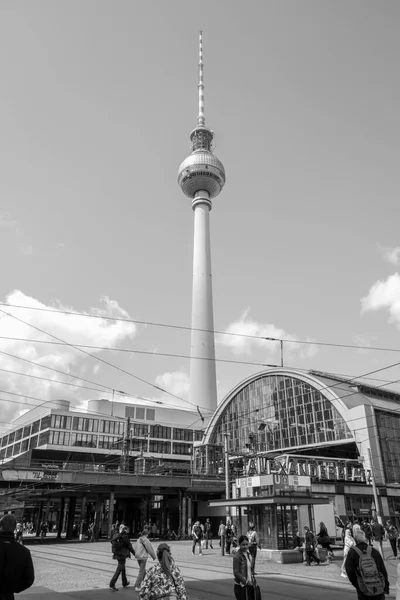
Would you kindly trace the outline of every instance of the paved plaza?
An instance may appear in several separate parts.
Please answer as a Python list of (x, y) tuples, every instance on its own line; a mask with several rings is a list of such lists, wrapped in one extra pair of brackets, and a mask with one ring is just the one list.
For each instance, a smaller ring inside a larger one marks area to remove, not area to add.
[[(51, 599), (58, 596), (54, 592), (74, 593), (72, 597), (79, 598), (102, 598), (104, 593), (110, 594), (108, 585), (117, 563), (112, 559), (110, 542), (102, 541), (94, 543), (80, 543), (38, 544), (29, 546), (35, 563), (36, 579), (33, 588), (18, 596), (24, 600)], [(232, 557), (228, 555), (222, 556), (216, 541), (213, 549), (205, 550), (202, 556), (191, 554), (191, 541), (170, 542), (173, 555), (182, 572), (190, 591), (190, 600), (201, 600), (214, 595), (233, 597)], [(326, 586), (330, 591), (326, 598), (336, 598), (334, 591), (341, 592), (341, 599), (347, 597), (347, 591), (354, 598), (353, 589), (349, 582), (340, 577), (339, 573), (342, 559), (342, 551), (336, 551), (334, 563), (308, 567), (302, 564), (281, 565), (266, 560), (264, 552), (258, 553), (256, 569), (257, 577), (262, 588), (267, 593), (271, 586), (285, 584), (285, 589), (293, 585), (307, 586), (306, 598), (311, 598), (309, 585), (314, 585), (316, 590)], [(133, 589), (133, 585), (138, 572), (136, 559), (127, 560), (127, 574), (132, 586), (124, 590), (120, 588), (120, 598), (137, 596)], [(386, 560), (391, 584), (391, 596), (395, 597), (397, 565), (400, 561)], [(385, 558), (390, 556), (389, 545), (385, 544)], [(300, 599), (301, 595), (287, 596)], [(159, 544), (157, 539), (153, 546)], [(153, 564), (150, 558), (148, 565)], [(51, 590), (53, 594), (48, 595)]]

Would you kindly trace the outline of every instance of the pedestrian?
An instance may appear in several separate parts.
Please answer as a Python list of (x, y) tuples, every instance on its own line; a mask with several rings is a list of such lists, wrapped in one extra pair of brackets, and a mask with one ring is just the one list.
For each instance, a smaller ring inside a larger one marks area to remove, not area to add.
[(342, 564), (340, 573), (341, 577), (346, 578), (347, 578), (347, 574), (345, 568), (346, 559), (349, 551), (354, 545), (355, 547), (355, 541), (353, 537), (350, 529), (346, 528), (345, 532), (344, 547), (344, 552)]
[(254, 561), (249, 549), (249, 540), (247, 536), (241, 535), (238, 540), (239, 548), (234, 556), (233, 560), (234, 592), (236, 600), (249, 600), (249, 596), (254, 599)]
[(131, 557), (131, 555), (135, 556), (135, 552), (129, 538), (129, 530), (125, 525), (121, 525), (119, 532), (115, 533), (111, 540), (113, 556), (113, 559), (117, 560), (118, 562), (115, 572), (110, 582), (109, 587), (110, 591), (118, 591), (115, 585), (121, 573), (122, 584), (124, 588), (130, 586), (130, 581), (127, 580), (126, 571), (126, 559)]
[(367, 543), (372, 546), (372, 530), (370, 525), (366, 518), (361, 525), (361, 528), (364, 532), (366, 536)]
[(47, 536), (48, 529), (48, 525), (47, 521), (42, 521), (40, 525), (40, 535), (42, 542), (44, 538), (45, 537)]
[(135, 591), (140, 591), (140, 586), (144, 578), (146, 571), (146, 565), (149, 555), (156, 561), (156, 554), (150, 541), (148, 538), (149, 531), (146, 527), (141, 533), (135, 545), (135, 556), (137, 560), (139, 568), (139, 572), (135, 584)]
[(23, 539), (23, 527), (19, 522), (18, 524), (17, 522), (16, 527), (14, 534), (15, 535), (15, 539), (18, 543), (23, 544), (22, 537)]
[(386, 528), (386, 532), (393, 552), (394, 557), (397, 558), (398, 554), (397, 549), (397, 545), (398, 531), (396, 527), (389, 521), (391, 520), (387, 520)]
[(165, 598), (169, 600), (187, 600), (187, 595), (184, 581), (180, 571), (176, 565), (171, 553), (170, 546), (166, 543), (162, 543), (158, 546), (156, 554), (158, 562), (148, 570), (142, 583), (140, 589), (140, 599), (144, 600), (160, 598)]
[(202, 553), (202, 546), (203, 532), (199, 521), (196, 521), (193, 526), (192, 531), (192, 537), (193, 541), (192, 550), (192, 554), (195, 555), (195, 550), (197, 543), (199, 546), (199, 554), (201, 557)]
[[(372, 523), (371, 528), (374, 541), (376, 541), (378, 545), (379, 552), (381, 553), (382, 558), (384, 558), (384, 555), (382, 542), (385, 535), (385, 530), (382, 524), (380, 523), (376, 520), (375, 519)], [(353, 532), (354, 538), (355, 536)]]
[(311, 566), (311, 562), (314, 561), (319, 565), (321, 561), (315, 554), (315, 537), (313, 533), (308, 526), (304, 526), (305, 534), (305, 542), (306, 564), (307, 566)]
[(354, 522), (352, 526), (352, 531), (353, 537), (357, 531), (361, 530), (361, 526), (358, 520)]
[(367, 544), (365, 533), (361, 530), (357, 530), (354, 535), (355, 541), (355, 546), (349, 550), (345, 563), (345, 567), (349, 580), (357, 590), (358, 600), (370, 600), (372, 596), (376, 600), (384, 600), (385, 596), (389, 594), (389, 583), (387, 571), (381, 554), (374, 548)]
[(232, 527), (230, 522), (228, 522), (226, 528), (225, 534), (226, 544), (226, 553), (230, 555), (232, 541), (233, 539), (233, 532)]
[(204, 531), (205, 537), (205, 544), (206, 542), (205, 548), (208, 549), (208, 543), (210, 543), (210, 548), (213, 549), (212, 540), (212, 535), (210, 519), (208, 518), (207, 517), (204, 528), (206, 530)]
[(151, 527), (152, 538), (154, 542), (156, 537), (157, 531), (157, 527), (156, 523), (152, 523), (154, 524)]
[(255, 526), (253, 522), (249, 522), (248, 527), (249, 525), (249, 529), (247, 533), (247, 535), (246, 533), (249, 543), (249, 551), (253, 558), (253, 568), (255, 571), (255, 566), (257, 554), (257, 548), (260, 548), (258, 535), (255, 529)]
[(331, 540), (326, 526), (324, 522), (320, 522), (319, 525), (320, 529), (317, 538), (318, 543), (322, 546), (321, 547), (327, 550), (329, 559), (332, 560), (334, 556), (333, 549), (332, 551), (331, 544)]
[(221, 544), (223, 548), (225, 545), (225, 538), (226, 526), (223, 521), (221, 519), (218, 531), (219, 543), (220, 548), (221, 546)]
[(0, 520), (0, 600), (14, 600), (14, 594), (18, 594), (32, 586), (35, 578), (33, 564), (30, 552), (27, 548), (15, 541), (14, 534), (17, 525), (15, 516), (11, 514), (6, 514)]

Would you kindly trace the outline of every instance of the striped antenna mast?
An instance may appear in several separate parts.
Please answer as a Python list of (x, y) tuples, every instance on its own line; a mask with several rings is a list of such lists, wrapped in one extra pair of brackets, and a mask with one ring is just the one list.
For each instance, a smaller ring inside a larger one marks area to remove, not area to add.
[(205, 127), (204, 100), (204, 89), (203, 56), (202, 32), (200, 29), (199, 34), (199, 61), (198, 65), (199, 69), (198, 68), (199, 74), (199, 82), (198, 86), (199, 94), (199, 111), (197, 119), (197, 127)]

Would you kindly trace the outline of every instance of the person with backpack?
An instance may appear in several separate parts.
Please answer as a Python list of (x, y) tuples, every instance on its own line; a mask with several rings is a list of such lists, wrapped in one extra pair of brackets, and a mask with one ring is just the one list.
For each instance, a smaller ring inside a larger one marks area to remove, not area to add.
[(397, 545), (398, 531), (396, 527), (389, 521), (391, 520), (387, 520), (386, 528), (386, 532), (393, 552), (394, 557), (397, 558)]
[(358, 600), (385, 600), (385, 595), (388, 595), (390, 586), (387, 571), (383, 559), (379, 551), (367, 544), (365, 534), (362, 530), (358, 530), (354, 535), (356, 545), (349, 550), (346, 560), (345, 567), (346, 572), (350, 581), (357, 591)]
[(212, 536), (210, 519), (208, 518), (207, 517), (204, 528), (205, 540), (206, 543), (205, 548), (208, 549), (208, 543), (210, 543), (210, 548), (213, 549), (212, 540)]
[(140, 586), (144, 578), (146, 571), (146, 565), (149, 555), (156, 561), (156, 554), (150, 541), (148, 538), (149, 532), (148, 528), (144, 528), (139, 537), (135, 545), (135, 556), (137, 560), (139, 568), (139, 572), (135, 584), (135, 591), (140, 591)]
[(199, 555), (202, 555), (202, 547), (203, 531), (200, 525), (200, 521), (196, 521), (193, 526), (192, 531), (192, 537), (193, 541), (192, 550), (192, 554), (195, 555), (195, 549), (197, 544), (199, 544)]
[(317, 540), (321, 547), (327, 550), (329, 559), (332, 561), (334, 554), (331, 545), (331, 540), (326, 526), (323, 522), (319, 522), (320, 530), (317, 537)]
[(118, 561), (118, 563), (114, 574), (110, 582), (109, 587), (110, 591), (118, 591), (115, 585), (121, 573), (122, 582), (123, 588), (128, 587), (131, 583), (127, 580), (126, 571), (126, 559), (131, 557), (131, 555), (135, 556), (135, 552), (130, 541), (129, 534), (129, 530), (125, 525), (121, 525), (119, 532), (115, 533), (111, 539), (113, 558)]
[(17, 524), (15, 516), (11, 514), (6, 514), (0, 520), (0, 598), (3, 600), (14, 600), (14, 593), (18, 594), (23, 591), (31, 587), (35, 578), (33, 564), (30, 551), (26, 547), (15, 541), (14, 534)]
[(183, 577), (171, 554), (171, 547), (166, 543), (161, 543), (157, 548), (156, 556), (158, 560), (147, 572), (140, 588), (140, 600), (158, 599), (171, 600), (187, 600), (187, 593)]

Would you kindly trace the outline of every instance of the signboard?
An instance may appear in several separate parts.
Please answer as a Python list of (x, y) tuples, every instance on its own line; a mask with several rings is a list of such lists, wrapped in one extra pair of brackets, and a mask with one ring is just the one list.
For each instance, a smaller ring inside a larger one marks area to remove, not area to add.
[(299, 475), (290, 475), (273, 473), (275, 474), (241, 478), (236, 478), (236, 488), (240, 493), (240, 497), (246, 497), (254, 495), (255, 489), (253, 488), (261, 488), (257, 495), (262, 495), (268, 493), (268, 495), (277, 494), (284, 492), (291, 491), (295, 492), (300, 489), (304, 491), (311, 489), (311, 479), (309, 476)]
[(56, 471), (33, 470), (29, 469), (5, 469), (1, 471), (2, 479), (6, 481), (36, 481), (63, 482), (65, 483), (72, 482), (72, 473), (68, 473)]

